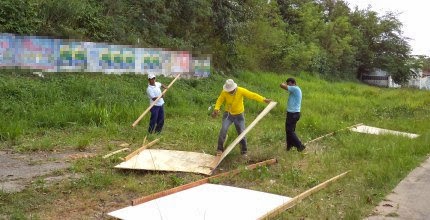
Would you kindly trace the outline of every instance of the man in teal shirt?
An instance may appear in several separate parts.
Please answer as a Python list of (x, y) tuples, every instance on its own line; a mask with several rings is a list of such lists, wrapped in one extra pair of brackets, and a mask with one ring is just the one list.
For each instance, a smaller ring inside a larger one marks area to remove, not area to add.
[(293, 146), (296, 147), (299, 152), (304, 151), (305, 147), (297, 136), (295, 132), (296, 125), (298, 120), (300, 119), (300, 115), (302, 95), (301, 89), (297, 86), (294, 78), (288, 78), (285, 82), (280, 84), (281, 88), (286, 90), (290, 93), (288, 98), (287, 107), (287, 113), (285, 125), (286, 135), (286, 150), (289, 151)]

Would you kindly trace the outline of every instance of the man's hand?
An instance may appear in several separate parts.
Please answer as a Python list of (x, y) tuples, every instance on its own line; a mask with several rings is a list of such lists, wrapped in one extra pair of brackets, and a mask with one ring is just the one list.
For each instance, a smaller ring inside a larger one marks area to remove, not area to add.
[(269, 103), (273, 101), (270, 99), (266, 99), (268, 98), (264, 99), (265, 104), (266, 103)]
[(211, 118), (216, 118), (218, 116), (219, 112), (219, 110), (214, 110), (211, 115), (213, 117)]

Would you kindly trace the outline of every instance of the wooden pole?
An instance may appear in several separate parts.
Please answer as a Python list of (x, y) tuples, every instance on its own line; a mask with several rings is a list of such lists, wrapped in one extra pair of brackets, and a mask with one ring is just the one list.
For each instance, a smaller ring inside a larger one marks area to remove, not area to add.
[(326, 187), (331, 183), (346, 175), (346, 174), (351, 171), (347, 171), (328, 180), (304, 192), (295, 197), (262, 216), (262, 217), (258, 218), (259, 220), (266, 219), (270, 219), (276, 216), (300, 202), (301, 202), (301, 200), (322, 189)]
[(254, 120), (231, 144), (227, 147), (221, 156), (222, 157), (216, 157), (214, 161), (210, 166), (213, 169), (215, 169), (219, 164), (227, 155), (245, 136), (267, 113), (277, 105), (277, 102), (270, 102), (266, 107)]
[(153, 145), (159, 141), (159, 139), (157, 139), (153, 140), (154, 141), (147, 143), (149, 144), (144, 145), (130, 154), (125, 157), (125, 161), (129, 160), (129, 159), (138, 154), (147, 148)]
[(119, 150), (118, 150), (105, 155), (106, 156), (101, 157), (104, 159), (105, 159), (115, 154), (119, 153), (123, 151), (127, 151), (130, 149), (128, 148), (124, 148)]
[(132, 127), (135, 127), (140, 121), (150, 110), (156, 103), (167, 91), (180, 76), (182, 74), (178, 74), (167, 87), (157, 99), (153, 101), (151, 105), (146, 109), (132, 125)]
[(338, 130), (324, 135), (309, 141), (304, 144), (306, 145), (310, 143), (314, 142), (328, 136), (334, 135), (336, 133), (340, 131), (354, 127), (356, 127), (362, 125), (362, 123), (357, 124), (352, 126), (349, 126), (349, 127)]
[[(240, 172), (242, 170), (238, 169), (237, 169), (232, 171), (223, 173), (209, 177), (193, 182), (173, 188), (146, 196), (132, 200), (132, 206), (133, 206), (146, 202), (165, 196), (178, 192), (203, 184), (208, 183), (211, 179), (234, 175)], [(267, 165), (271, 165), (277, 162), (277, 160), (275, 159), (271, 159), (269, 160), (263, 161), (258, 163), (252, 164), (246, 167), (246, 169), (251, 170), (261, 166)]]

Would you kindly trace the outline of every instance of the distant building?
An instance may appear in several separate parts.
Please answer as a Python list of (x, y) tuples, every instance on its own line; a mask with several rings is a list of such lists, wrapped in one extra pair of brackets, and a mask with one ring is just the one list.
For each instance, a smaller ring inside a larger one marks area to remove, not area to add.
[[(380, 69), (376, 69), (375, 71), (369, 74), (363, 75), (362, 76), (361, 81), (370, 85), (381, 86), (379, 87), (398, 88), (402, 86), (400, 85), (395, 83), (389, 73), (385, 71)], [(413, 77), (403, 86), (407, 87), (411, 87), (421, 89), (430, 90), (430, 71), (414, 70), (410, 70), (414, 73), (415, 77)]]
[(402, 86), (400, 85), (395, 83), (390, 75), (385, 71), (380, 69), (376, 69), (375, 71), (369, 74), (362, 75), (361, 81), (362, 81), (370, 85), (381, 86), (379, 87), (398, 88)]
[(407, 85), (408, 87), (412, 87), (420, 89), (430, 90), (430, 71), (422, 71), (420, 70), (416, 72), (416, 77), (414, 77), (411, 79), (409, 81)]

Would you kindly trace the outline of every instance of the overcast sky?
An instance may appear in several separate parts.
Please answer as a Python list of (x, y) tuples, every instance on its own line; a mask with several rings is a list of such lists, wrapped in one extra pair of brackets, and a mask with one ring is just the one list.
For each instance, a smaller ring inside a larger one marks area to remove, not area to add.
[(403, 36), (410, 38), (409, 43), (412, 46), (412, 55), (425, 55), (430, 56), (430, 30), (428, 22), (430, 18), (429, 16), (430, 8), (430, 1), (428, 0), (354, 0), (343, 0), (349, 3), (350, 8), (354, 9), (355, 5), (360, 9), (364, 9), (371, 5), (371, 10), (377, 12), (381, 15), (385, 14), (386, 11), (391, 11), (401, 13), (396, 17), (403, 23)]

